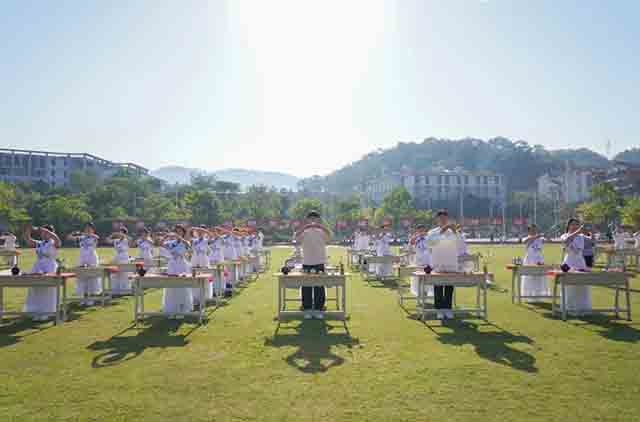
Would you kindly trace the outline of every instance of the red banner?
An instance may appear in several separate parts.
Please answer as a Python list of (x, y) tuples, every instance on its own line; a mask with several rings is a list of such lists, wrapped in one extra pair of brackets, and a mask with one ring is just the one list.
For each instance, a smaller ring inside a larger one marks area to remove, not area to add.
[(493, 219), (493, 224), (496, 225), (501, 225), (503, 224), (503, 220), (502, 217), (497, 217)]
[(302, 225), (302, 221), (298, 220), (291, 220), (290, 225), (292, 226), (290, 227), (296, 228)]
[(269, 225), (272, 227), (277, 227), (279, 225), (279, 221), (276, 219), (272, 219), (269, 221)]
[(344, 228), (348, 227), (348, 222), (344, 220), (337, 220), (336, 223), (336, 228), (340, 229), (344, 229)]
[(384, 217), (383, 220), (383, 224), (386, 225), (391, 225), (392, 223), (392, 219), (389, 217)]
[(362, 219), (358, 221), (358, 226), (364, 228), (368, 227), (369, 223), (367, 219)]
[(515, 217), (517, 218), (513, 218), (513, 224), (516, 225), (527, 225), (528, 223), (528, 219), (526, 218), (519, 218)]

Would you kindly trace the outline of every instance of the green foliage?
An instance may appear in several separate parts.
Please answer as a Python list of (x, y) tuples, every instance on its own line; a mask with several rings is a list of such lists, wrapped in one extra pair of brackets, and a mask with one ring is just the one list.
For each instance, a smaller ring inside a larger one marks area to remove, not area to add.
[(486, 170), (504, 175), (509, 188), (513, 190), (528, 190), (534, 187), (538, 177), (552, 169), (565, 167), (567, 159), (579, 167), (605, 167), (609, 164), (606, 158), (587, 149), (548, 151), (540, 145), (531, 145), (523, 141), (512, 141), (506, 138), (498, 137), (486, 141), (470, 138), (455, 140), (428, 138), (419, 143), (400, 142), (394, 147), (384, 150), (378, 150), (365, 155), (362, 159), (332, 173), (325, 177), (314, 176), (300, 181), (299, 186), (302, 190), (345, 193), (350, 192), (368, 179), (380, 176), (383, 170), (389, 172), (399, 171), (405, 166), (416, 169), (435, 169), (439, 167), (452, 169), (459, 167), (472, 171)]
[(47, 198), (42, 205), (42, 214), (47, 217), (42, 223), (49, 223), (54, 225), (58, 233), (67, 233), (82, 226), (87, 222), (91, 221), (92, 217), (88, 210), (88, 206), (83, 195), (54, 195)]
[(628, 200), (625, 205), (621, 210), (623, 224), (633, 226), (635, 230), (640, 230), (640, 198), (634, 198)]
[[(411, 195), (407, 190), (407, 189), (401, 186), (394, 189), (383, 199), (382, 206), (383, 216), (392, 217), (394, 226), (398, 226), (401, 217), (409, 216), (415, 211)], [(376, 222), (379, 223), (379, 216), (376, 217)]]
[(290, 210), (289, 214), (292, 218), (297, 219), (304, 219), (310, 211), (317, 211), (322, 213), (323, 209), (322, 203), (319, 199), (313, 198), (302, 198), (295, 203)]
[(29, 217), (26, 209), (19, 204), (15, 188), (9, 184), (0, 181), (0, 225), (5, 225), (12, 231), (17, 231), (19, 224), (28, 221)]

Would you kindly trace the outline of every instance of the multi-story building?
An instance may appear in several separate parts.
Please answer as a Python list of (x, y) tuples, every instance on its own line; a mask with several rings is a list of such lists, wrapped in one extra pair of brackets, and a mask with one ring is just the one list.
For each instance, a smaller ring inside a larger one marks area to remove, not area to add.
[(614, 161), (613, 166), (610, 168), (594, 174), (594, 179), (595, 183), (610, 183), (621, 195), (629, 197), (636, 197), (640, 196), (640, 164), (618, 161)]
[(497, 205), (503, 204), (505, 197), (505, 182), (503, 176), (495, 173), (482, 171), (476, 172), (461, 169), (447, 170), (416, 171), (404, 169), (399, 172), (384, 174), (378, 178), (366, 181), (361, 188), (364, 194), (364, 200), (370, 204), (376, 206), (380, 205), (385, 196), (397, 187), (404, 186), (411, 195), (417, 207), (424, 208), (430, 208), (433, 202), (452, 201), (458, 201), (467, 197), (473, 197), (488, 200)]
[(555, 200), (567, 203), (573, 203), (582, 202), (589, 199), (591, 195), (591, 190), (593, 183), (593, 176), (591, 171), (580, 169), (574, 169), (567, 165), (565, 169), (552, 173), (547, 173), (538, 178), (537, 182), (538, 188), (538, 194), (541, 199)]
[(10, 149), (0, 149), (0, 181), (13, 182), (32, 182), (41, 181), (54, 186), (67, 186), (70, 181), (71, 173), (78, 171), (92, 171), (100, 178), (108, 177), (122, 170), (141, 175), (149, 173), (146, 168), (130, 163), (116, 163), (90, 154), (80, 153), (66, 153)]

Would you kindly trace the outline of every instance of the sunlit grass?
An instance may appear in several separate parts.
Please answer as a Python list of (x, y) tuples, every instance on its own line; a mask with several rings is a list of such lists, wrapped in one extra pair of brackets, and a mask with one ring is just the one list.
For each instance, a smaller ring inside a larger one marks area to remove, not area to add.
[[(551, 318), (548, 306), (512, 306), (510, 276), (503, 268), (521, 249), (509, 246), (494, 246), (490, 270), (497, 272), (497, 287), (489, 292), (489, 325), (479, 321), (422, 324), (398, 306), (396, 291), (386, 286), (368, 285), (355, 274), (350, 280), (348, 305), (351, 317), (347, 323), (311, 321), (282, 324), (276, 334), (274, 271), (289, 249), (273, 248), (274, 268), (213, 314), (206, 326), (157, 320), (137, 330), (131, 326), (133, 306), (131, 299), (120, 299), (106, 308), (77, 309), (63, 326), (8, 320), (0, 327), (0, 420), (110, 421), (155, 420), (251, 420), (270, 421), (363, 420), (466, 421), (470, 419), (514, 421), (632, 421), (640, 419), (640, 385), (636, 374), (640, 366), (640, 328), (637, 323), (599, 318), (565, 322)], [(612, 292), (600, 288), (593, 293), (596, 303), (612, 302)], [(12, 307), (21, 306), (24, 294), (12, 289), (6, 299)], [(546, 247), (547, 262), (559, 260), (559, 247)], [(74, 264), (78, 250), (62, 250), (68, 264)], [(149, 293), (151, 306), (159, 306), (161, 291)], [(21, 258), (25, 270), (34, 261), (31, 251)], [(634, 316), (640, 312), (640, 295), (633, 294)], [(340, 260), (342, 249), (331, 249), (332, 260)], [(459, 302), (471, 297), (472, 293), (459, 292)], [(105, 259), (112, 251), (100, 250)], [(473, 249), (487, 251), (488, 246)]]

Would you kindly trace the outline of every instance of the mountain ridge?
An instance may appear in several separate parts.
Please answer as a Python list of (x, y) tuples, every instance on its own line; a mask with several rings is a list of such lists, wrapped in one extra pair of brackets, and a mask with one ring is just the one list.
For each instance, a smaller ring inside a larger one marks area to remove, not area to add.
[(172, 184), (189, 184), (192, 174), (203, 174), (215, 176), (217, 179), (240, 184), (243, 187), (254, 185), (259, 185), (272, 186), (281, 189), (296, 190), (299, 179), (298, 177), (282, 172), (257, 170), (238, 168), (229, 168), (212, 171), (208, 171), (203, 169), (172, 165), (158, 168), (150, 172), (151, 175)]

